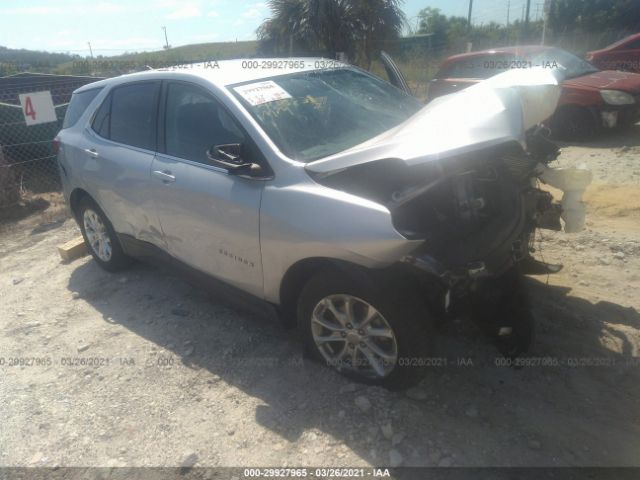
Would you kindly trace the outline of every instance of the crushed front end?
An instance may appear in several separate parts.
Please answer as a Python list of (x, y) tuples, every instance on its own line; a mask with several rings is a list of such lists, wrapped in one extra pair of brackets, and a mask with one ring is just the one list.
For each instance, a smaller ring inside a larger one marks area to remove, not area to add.
[(461, 281), (489, 276), (496, 277), (522, 262), (532, 265), (531, 256), (533, 235), (536, 228), (561, 230), (562, 205), (554, 201), (550, 193), (539, 188), (539, 169), (557, 157), (558, 149), (544, 137), (541, 130), (535, 128), (527, 142), (530, 147), (527, 152), (515, 143), (475, 152), (448, 160), (439, 173), (439, 179), (423, 187), (406, 188), (402, 193), (395, 193), (391, 202), (387, 204), (392, 213), (396, 229), (409, 238), (425, 238), (424, 245), (401, 260), (438, 276), (449, 286)]
[[(504, 355), (515, 356), (528, 350), (533, 340), (535, 327), (521, 282), (523, 273), (555, 273), (561, 266), (543, 264), (532, 257), (535, 232), (538, 228), (561, 230), (572, 231), (579, 231), (584, 223), (584, 209), (580, 198), (590, 179), (590, 172), (577, 169), (552, 169), (547, 165), (559, 155), (559, 149), (547, 139), (548, 131), (539, 125), (554, 112), (559, 96), (558, 81), (547, 72), (502, 74), (459, 93), (438, 99), (395, 130), (349, 152), (308, 166), (313, 177), (322, 184), (376, 201), (388, 208), (395, 229), (408, 239), (422, 241), (418, 248), (398, 260), (398, 265), (424, 276), (434, 309), (445, 315), (469, 314), (497, 343)], [(540, 188), (540, 183), (548, 183), (566, 192), (561, 203), (555, 202), (550, 193)]]

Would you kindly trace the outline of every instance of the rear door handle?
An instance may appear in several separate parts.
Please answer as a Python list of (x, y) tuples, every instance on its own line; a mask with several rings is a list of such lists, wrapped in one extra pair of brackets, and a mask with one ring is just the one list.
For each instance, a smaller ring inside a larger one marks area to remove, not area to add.
[(93, 158), (97, 158), (100, 156), (95, 148), (90, 148), (84, 150), (87, 154)]
[(175, 182), (176, 178), (170, 171), (166, 170), (155, 170), (157, 171), (153, 171), (153, 175), (165, 183), (170, 183)]

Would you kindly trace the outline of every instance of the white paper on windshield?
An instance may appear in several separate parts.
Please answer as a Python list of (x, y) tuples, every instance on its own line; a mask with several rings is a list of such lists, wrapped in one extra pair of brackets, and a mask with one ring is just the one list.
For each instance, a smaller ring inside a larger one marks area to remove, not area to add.
[(270, 80), (236, 87), (233, 89), (240, 94), (250, 105), (255, 106), (279, 100), (287, 99), (291, 98), (291, 95), (273, 81)]

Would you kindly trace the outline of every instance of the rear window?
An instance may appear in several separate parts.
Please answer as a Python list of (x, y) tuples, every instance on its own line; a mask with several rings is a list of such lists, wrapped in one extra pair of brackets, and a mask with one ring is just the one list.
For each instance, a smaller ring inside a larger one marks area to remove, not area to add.
[(102, 89), (102, 87), (88, 90), (73, 94), (64, 118), (62, 128), (64, 129), (73, 126), (79, 119), (93, 100)]
[(96, 113), (92, 126), (93, 130), (101, 136), (116, 142), (155, 151), (156, 135), (157, 107), (160, 89), (160, 82), (141, 82), (117, 87), (111, 92)]

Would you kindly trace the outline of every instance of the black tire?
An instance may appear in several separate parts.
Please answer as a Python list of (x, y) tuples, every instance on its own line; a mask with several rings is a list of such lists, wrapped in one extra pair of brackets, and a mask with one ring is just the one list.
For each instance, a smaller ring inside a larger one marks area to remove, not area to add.
[(497, 348), (503, 356), (513, 359), (531, 351), (535, 343), (536, 329), (535, 319), (531, 312), (530, 303), (523, 282), (523, 277), (518, 268), (514, 267), (499, 279), (486, 280), (480, 288), (473, 303), (474, 318), (479, 327), (495, 342)]
[[(132, 263), (132, 259), (124, 253), (111, 223), (100, 207), (90, 197), (85, 197), (80, 202), (77, 209), (77, 217), (80, 228), (88, 250), (100, 267), (111, 272), (115, 272), (123, 269), (127, 267)], [(100, 220), (104, 226), (111, 246), (111, 252), (108, 259), (100, 258), (95, 246), (91, 244), (85, 226), (85, 214), (89, 211), (94, 212)]]
[(599, 131), (597, 120), (593, 112), (587, 108), (577, 107), (564, 107), (557, 111), (551, 120), (550, 125), (553, 139), (568, 141), (584, 141), (589, 140)]
[[(324, 270), (313, 276), (301, 292), (298, 303), (297, 315), (307, 355), (316, 360), (338, 371), (352, 380), (372, 385), (380, 385), (392, 390), (407, 388), (419, 382), (424, 375), (428, 366), (435, 364), (428, 359), (433, 355), (435, 344), (435, 335), (432, 316), (416, 290), (400, 286), (398, 282), (386, 281), (372, 281), (367, 274), (352, 274), (338, 270)], [(365, 301), (380, 313), (393, 332), (397, 346), (397, 362), (391, 362), (390, 371), (384, 376), (370, 377), (343, 367), (330, 364), (320, 351), (313, 338), (312, 325), (312, 314), (319, 301), (331, 295), (349, 295)]]

